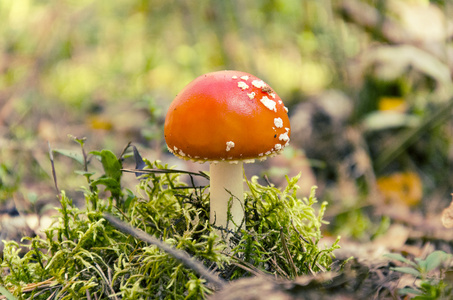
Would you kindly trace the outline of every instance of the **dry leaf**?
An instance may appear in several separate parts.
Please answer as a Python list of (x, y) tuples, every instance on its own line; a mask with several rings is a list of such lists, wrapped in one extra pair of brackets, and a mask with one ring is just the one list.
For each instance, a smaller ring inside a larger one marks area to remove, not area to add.
[[(441, 219), (442, 223), (445, 228), (453, 228), (453, 201), (452, 201), (449, 207), (445, 208), (442, 213)], [(452, 195), (453, 197), (453, 194)]]

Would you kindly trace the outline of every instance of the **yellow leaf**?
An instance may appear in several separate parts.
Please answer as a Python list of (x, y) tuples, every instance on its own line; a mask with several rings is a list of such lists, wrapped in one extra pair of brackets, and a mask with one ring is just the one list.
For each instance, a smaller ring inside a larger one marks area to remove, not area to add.
[(97, 130), (111, 130), (113, 126), (112, 122), (106, 118), (105, 117), (97, 116), (92, 116), (88, 118), (88, 123), (90, 127), (91, 128)]
[(400, 97), (382, 97), (379, 99), (378, 106), (378, 110), (381, 111), (385, 111), (404, 112), (406, 109), (406, 103), (404, 99)]
[(412, 172), (397, 172), (385, 177), (381, 177), (377, 179), (377, 186), (384, 199), (385, 202), (394, 204), (397, 203), (408, 205), (410, 206), (418, 204), (422, 198), (423, 192), (422, 183), (420, 177), (416, 173)]

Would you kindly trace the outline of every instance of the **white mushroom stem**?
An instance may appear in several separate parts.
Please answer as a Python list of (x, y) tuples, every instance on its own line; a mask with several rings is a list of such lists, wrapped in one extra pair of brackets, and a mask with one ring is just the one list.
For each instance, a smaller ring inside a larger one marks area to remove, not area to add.
[[(244, 201), (243, 162), (233, 163), (222, 161), (223, 162), (211, 163), (210, 166), (210, 223), (220, 227), (227, 228), (231, 230), (236, 230), (238, 226), (240, 226), (244, 218), (244, 209), (243, 205)], [(228, 210), (231, 215), (231, 218), (228, 222)], [(221, 231), (219, 234), (225, 236)], [(229, 203), (231, 206), (229, 209)]]

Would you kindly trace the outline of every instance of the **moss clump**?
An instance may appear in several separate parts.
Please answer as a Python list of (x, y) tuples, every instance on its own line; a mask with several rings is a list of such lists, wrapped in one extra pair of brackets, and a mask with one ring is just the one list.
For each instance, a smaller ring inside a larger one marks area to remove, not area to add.
[[(42, 237), (26, 238), (22, 241), (29, 248), (25, 254), (20, 254), (18, 242), (6, 242), (0, 265), (0, 293), (14, 299), (102, 299), (166, 299), (203, 298), (213, 292), (212, 287), (192, 270), (186, 268), (167, 253), (119, 231), (104, 219), (103, 213), (107, 212), (181, 250), (186, 252), (225, 279), (230, 280), (250, 275), (243, 266), (290, 279), (306, 273), (329, 270), (332, 259), (332, 251), (337, 247), (337, 243), (323, 250), (318, 245), (321, 234), (322, 217), (326, 204), (322, 204), (318, 211), (313, 207), (316, 202), (314, 189), (308, 198), (296, 199), (298, 177), (288, 179), (288, 186), (283, 190), (258, 184), (255, 177), (247, 182), (250, 189), (246, 196), (245, 207), (247, 219), (245, 228), (234, 234), (235, 246), (230, 253), (226, 253), (224, 242), (216, 236), (209, 223), (209, 196), (207, 188), (190, 186), (180, 180), (181, 173), (157, 162), (144, 161), (148, 174), (141, 176), (135, 192), (120, 187), (122, 158), (118, 159), (108, 150), (91, 153), (100, 158), (104, 171), (103, 175), (93, 180), (94, 174), (84, 171), (88, 184), (84, 189), (86, 205), (83, 209), (76, 207), (64, 192), (60, 192), (60, 204), (58, 217)], [(207, 176), (192, 173), (188, 176)], [(105, 190), (110, 191), (106, 197)]]

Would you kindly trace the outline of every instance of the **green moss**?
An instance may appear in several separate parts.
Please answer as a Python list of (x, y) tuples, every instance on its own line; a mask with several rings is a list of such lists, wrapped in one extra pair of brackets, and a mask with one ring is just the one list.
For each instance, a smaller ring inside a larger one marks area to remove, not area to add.
[[(181, 172), (172, 170), (158, 162), (145, 161), (148, 173), (141, 176), (135, 192), (120, 187), (122, 160), (112, 156), (109, 150), (91, 153), (98, 157), (103, 165), (105, 173), (97, 178), (91, 173), (84, 172), (88, 183), (84, 189), (86, 204), (84, 208), (77, 208), (64, 192), (60, 192), (60, 204), (58, 216), (43, 237), (26, 238), (22, 241), (29, 250), (24, 254), (19, 251), (21, 245), (15, 242), (7, 242), (0, 264), (0, 284), (11, 291), (19, 299), (84, 299), (105, 298), (140, 299), (157, 298), (168, 299), (203, 298), (212, 292), (211, 287), (192, 270), (186, 268), (169, 254), (117, 230), (103, 218), (103, 213), (107, 212), (179, 249), (184, 251), (227, 280), (231, 280), (250, 275), (245, 267), (286, 278), (292, 278), (307, 273), (329, 270), (332, 260), (332, 251), (338, 247), (336, 242), (325, 250), (318, 246), (326, 203), (322, 203), (319, 209), (314, 208), (317, 202), (314, 189), (309, 197), (302, 199), (296, 197), (298, 176), (288, 180), (288, 186), (282, 190), (272, 186), (263, 186), (257, 183), (256, 176), (247, 182), (250, 190), (246, 195), (245, 206), (247, 221), (244, 229), (234, 234), (235, 247), (227, 254), (225, 243), (216, 236), (209, 223), (209, 194), (207, 188), (190, 186), (180, 180)], [(206, 176), (192, 173), (188, 176)]]

